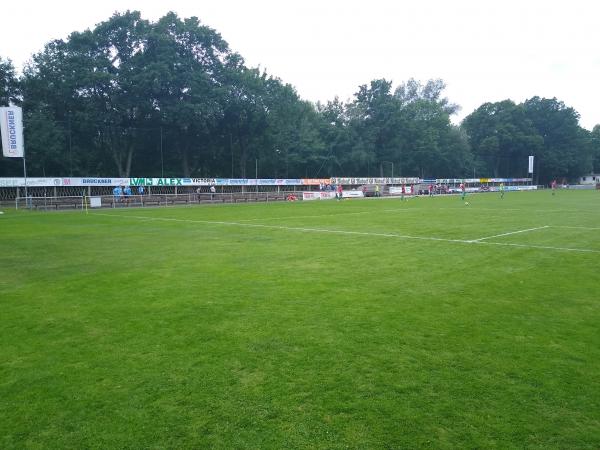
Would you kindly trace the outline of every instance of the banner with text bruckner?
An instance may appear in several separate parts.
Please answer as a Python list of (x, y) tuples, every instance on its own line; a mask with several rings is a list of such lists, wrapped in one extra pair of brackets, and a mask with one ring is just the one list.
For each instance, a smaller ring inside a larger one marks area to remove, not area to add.
[(22, 109), (19, 107), (12, 106), (10, 107), (0, 107), (0, 130), (3, 152), (3, 156), (8, 157), (24, 157), (24, 143), (23, 136)]

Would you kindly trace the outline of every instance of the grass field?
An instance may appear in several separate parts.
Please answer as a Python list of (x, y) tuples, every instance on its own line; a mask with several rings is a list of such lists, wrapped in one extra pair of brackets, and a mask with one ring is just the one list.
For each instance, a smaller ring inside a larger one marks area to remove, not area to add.
[(384, 199), (133, 209), (51, 213), (5, 211), (0, 220), (0, 448), (376, 448), (600, 448), (600, 191), (560, 191), (555, 197), (546, 192), (470, 195), (468, 207), (457, 198)]

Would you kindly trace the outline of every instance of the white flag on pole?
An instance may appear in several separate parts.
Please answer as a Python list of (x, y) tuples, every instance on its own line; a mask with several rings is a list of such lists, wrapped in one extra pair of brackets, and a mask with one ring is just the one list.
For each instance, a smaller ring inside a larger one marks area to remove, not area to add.
[(531, 174), (533, 173), (534, 167), (534, 156), (529, 156), (528, 173)]
[(22, 110), (20, 107), (12, 106), (10, 107), (0, 107), (0, 130), (3, 152), (3, 156), (8, 157), (24, 157), (23, 123), (22, 120)]

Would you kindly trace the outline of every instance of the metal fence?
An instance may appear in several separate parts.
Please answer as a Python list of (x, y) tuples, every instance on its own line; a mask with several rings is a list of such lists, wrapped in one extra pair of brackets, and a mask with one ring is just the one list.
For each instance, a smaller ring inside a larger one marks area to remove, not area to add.
[[(1, 202), (6, 206), (12, 204), (18, 209), (53, 210), (73, 209), (78, 210), (97, 207), (104, 208), (156, 207), (180, 205), (188, 205), (236, 203), (285, 201), (290, 193), (294, 191), (225, 192), (210, 193), (201, 191), (202, 192), (174, 193), (153, 193), (145, 195), (116, 196), (112, 195), (95, 195), (89, 196), (85, 195), (73, 196), (40, 196), (30, 195), (26, 198), (20, 197), (13, 200)], [(301, 190), (295, 192), (297, 197), (302, 198)]]
[[(67, 186), (45, 187), (37, 187), (28, 186), (27, 196), (35, 198), (44, 197), (59, 197), (108, 196), (113, 194), (114, 186), (95, 186), (79, 187)], [(259, 186), (258, 188), (251, 186), (216, 186), (216, 194), (231, 194), (242, 193), (247, 194), (262, 193), (276, 194), (303, 191), (318, 190), (319, 186)], [(209, 193), (210, 186), (144, 186), (144, 195), (187, 195), (201, 193)], [(13, 201), (25, 197), (25, 187), (0, 187), (0, 202)], [(132, 194), (139, 194), (138, 187), (131, 186)]]

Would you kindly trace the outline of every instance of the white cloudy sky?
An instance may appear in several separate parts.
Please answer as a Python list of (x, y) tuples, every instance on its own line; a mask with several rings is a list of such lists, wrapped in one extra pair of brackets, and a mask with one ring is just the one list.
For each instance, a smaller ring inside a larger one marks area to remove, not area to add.
[(486, 101), (498, 101), (508, 98), (520, 102), (535, 95), (558, 98), (581, 113), (581, 125), (589, 129), (600, 122), (600, 3), (596, 0), (509, 0), (497, 1), (475, 0), (414, 0), (409, 2), (398, 0), (305, 0), (301, 1), (269, 0), (171, 0), (167, 2), (150, 0), (52, 1), (21, 0), (10, 3), (10, 15), (5, 6), (0, 23), (0, 57), (11, 58), (18, 68), (50, 39), (65, 38), (72, 31), (90, 28), (116, 11), (140, 10), (144, 18), (155, 20), (171, 9), (181, 17), (197, 16), (202, 22), (220, 32), (232, 49), (240, 53), (250, 66), (259, 66), (295, 86), (301, 97), (314, 101), (327, 101), (338, 95), (343, 101), (353, 96), (358, 86), (376, 78), (392, 80), (395, 86), (412, 77), (424, 81), (431, 78), (441, 78), (448, 84), (446, 95), (463, 108), (456, 122)]

